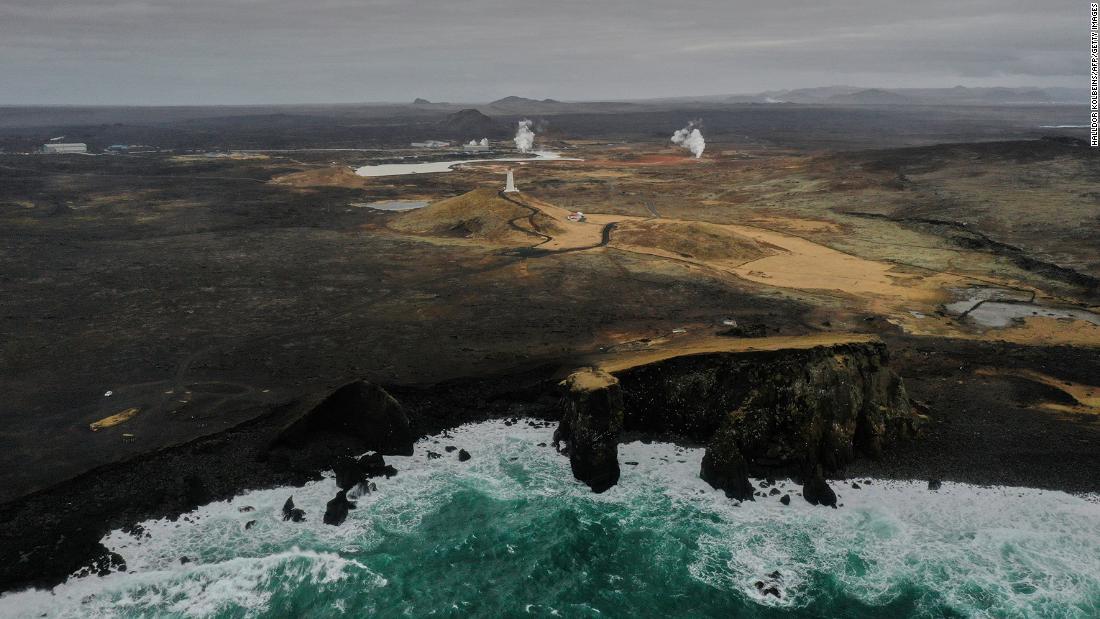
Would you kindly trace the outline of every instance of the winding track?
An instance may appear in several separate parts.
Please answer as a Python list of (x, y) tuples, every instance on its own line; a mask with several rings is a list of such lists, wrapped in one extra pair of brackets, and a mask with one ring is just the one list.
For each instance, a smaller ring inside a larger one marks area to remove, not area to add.
[(514, 228), (523, 232), (541, 237), (543, 241), (533, 246), (510, 251), (511, 254), (527, 258), (569, 253), (594, 249), (607, 246), (610, 241), (611, 232), (616, 228), (618, 222), (613, 222), (603, 225), (600, 242), (587, 246), (567, 248), (553, 250), (539, 249), (539, 246), (551, 241), (553, 237), (538, 231), (534, 218), (540, 211), (536, 208), (512, 198), (500, 190), (497, 194), (505, 200), (529, 211), (529, 215), (524, 218), (530, 223), (531, 229), (526, 229), (518, 226), (515, 222), (524, 217), (520, 217), (509, 220), (509, 224)]

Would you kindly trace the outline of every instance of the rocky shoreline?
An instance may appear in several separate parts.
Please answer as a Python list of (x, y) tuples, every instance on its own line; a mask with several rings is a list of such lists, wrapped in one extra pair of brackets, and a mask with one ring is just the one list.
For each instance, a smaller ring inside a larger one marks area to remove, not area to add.
[[(298, 487), (317, 478), (347, 458), (369, 451), (408, 453), (417, 438), (441, 433), (465, 423), (498, 418), (556, 418), (557, 396), (542, 386), (551, 385), (556, 367), (540, 367), (523, 373), (447, 382), (427, 387), (394, 387), (390, 391), (357, 380), (334, 391), (307, 395), (233, 428), (125, 461), (104, 466), (41, 491), (0, 504), (0, 557), (11, 558), (0, 563), (0, 592), (53, 587), (74, 573), (103, 574), (125, 568), (121, 557), (108, 551), (99, 541), (114, 529), (132, 530), (136, 523), (153, 518), (175, 518), (204, 504), (229, 499), (245, 491), (284, 486)], [(372, 412), (351, 424), (349, 417), (333, 413), (343, 408), (344, 412)], [(317, 517), (326, 510), (324, 505), (310, 507)]]
[[(247, 490), (304, 484), (332, 468), (345, 481), (329, 506), (308, 506), (314, 518), (330, 510), (334, 524), (350, 506), (349, 492), (385, 464), (349, 458), (370, 451), (387, 454), (408, 454), (416, 438), (439, 434), (464, 423), (494, 419), (532, 418), (560, 424), (554, 438), (568, 443), (573, 474), (599, 492), (611, 487), (619, 477), (616, 448), (621, 436), (640, 436), (708, 447), (700, 476), (735, 499), (750, 500), (755, 491), (746, 478), (792, 477), (804, 483), (805, 501), (831, 505), (826, 478), (841, 478), (855, 469), (861, 477), (875, 475), (876, 457), (885, 456), (887, 476), (905, 477), (905, 469), (892, 454), (912, 451), (913, 438), (926, 419), (914, 409), (899, 376), (891, 370), (884, 343), (860, 343), (802, 349), (679, 356), (610, 373), (595, 368), (569, 373), (558, 367), (540, 367), (522, 373), (453, 381), (425, 387), (379, 386), (360, 381), (279, 406), (266, 415), (220, 433), (91, 472), (47, 490), (1, 505), (0, 555), (14, 558), (0, 565), (0, 591), (56, 585), (78, 570), (96, 574), (124, 568), (122, 561), (99, 543), (105, 533), (151, 518), (176, 517), (203, 504), (228, 499)], [(910, 479), (929, 479), (919, 466), (912, 469)]]
[(915, 438), (926, 418), (913, 409), (901, 378), (888, 367), (888, 354), (883, 343), (873, 342), (743, 354), (716, 353), (676, 357), (610, 373), (592, 367), (579, 370), (563, 381), (563, 418), (554, 439), (568, 442), (571, 466), (576, 478), (601, 493), (615, 484), (620, 474), (616, 453), (621, 432), (630, 430), (660, 437), (677, 436), (707, 446), (699, 476), (734, 500), (753, 500), (756, 491), (748, 477), (790, 477), (805, 483), (804, 497), (813, 504), (837, 504), (824, 478), (842, 476), (846, 466), (860, 456), (877, 459), (895, 443)]

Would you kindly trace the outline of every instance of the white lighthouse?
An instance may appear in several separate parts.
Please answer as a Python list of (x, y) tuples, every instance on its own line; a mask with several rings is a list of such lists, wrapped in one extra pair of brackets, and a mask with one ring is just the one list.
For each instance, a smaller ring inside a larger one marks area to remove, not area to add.
[(504, 190), (505, 193), (514, 193), (518, 191), (514, 183), (514, 179), (513, 170), (509, 169), (507, 173), (506, 184)]

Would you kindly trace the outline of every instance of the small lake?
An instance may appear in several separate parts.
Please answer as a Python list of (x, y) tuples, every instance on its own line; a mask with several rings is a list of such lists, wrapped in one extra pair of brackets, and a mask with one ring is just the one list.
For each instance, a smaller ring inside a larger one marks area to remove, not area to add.
[(1100, 326), (1100, 315), (1085, 310), (1050, 308), (1031, 304), (994, 301), (986, 301), (969, 312), (967, 316), (983, 327), (1000, 328), (1006, 327), (1016, 320), (1037, 317), (1048, 318), (1081, 320)]
[(1029, 318), (1046, 318), (1080, 320), (1100, 326), (1100, 315), (1086, 310), (1070, 308), (1045, 307), (1030, 301), (1031, 295), (1025, 292), (995, 288), (973, 288), (953, 291), (964, 298), (943, 305), (948, 313), (958, 316), (965, 316), (979, 325), (989, 328), (1002, 328), (1010, 326), (1014, 321)]
[(579, 159), (561, 157), (560, 153), (548, 151), (535, 151), (534, 156), (519, 158), (478, 159), (466, 159), (413, 163), (386, 164), (362, 166), (356, 169), (356, 174), (365, 177), (379, 177), (401, 175), (450, 172), (454, 166), (461, 164), (478, 163), (492, 163), (542, 161), (579, 161)]

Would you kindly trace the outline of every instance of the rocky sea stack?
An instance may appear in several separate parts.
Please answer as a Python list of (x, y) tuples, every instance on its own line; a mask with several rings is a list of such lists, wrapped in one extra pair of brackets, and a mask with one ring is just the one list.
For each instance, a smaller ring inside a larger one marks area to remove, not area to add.
[(614, 376), (594, 369), (576, 373), (565, 382), (567, 391), (560, 434), (570, 441), (570, 457), (575, 476), (589, 484), (597, 477), (601, 487), (618, 475), (618, 464), (610, 462), (620, 430), (675, 437), (707, 445), (699, 475), (711, 485), (742, 501), (753, 497), (749, 476), (769, 477), (790, 476), (807, 482), (813, 504), (836, 504), (823, 478), (841, 474), (845, 466), (859, 456), (878, 458), (891, 442), (915, 437), (923, 418), (912, 409), (901, 378), (887, 366), (887, 351), (882, 343), (868, 342), (803, 349), (745, 353), (713, 353), (676, 357), (619, 371)]
[(586, 483), (597, 493), (607, 490), (618, 482), (620, 471), (617, 459), (617, 447), (623, 424), (623, 399), (618, 380), (613, 376), (598, 369), (586, 368), (571, 374), (561, 385), (565, 392), (562, 397), (563, 409), (562, 420), (554, 435), (555, 443), (567, 441), (572, 472), (577, 479)]

